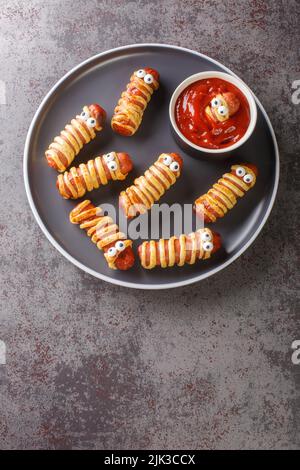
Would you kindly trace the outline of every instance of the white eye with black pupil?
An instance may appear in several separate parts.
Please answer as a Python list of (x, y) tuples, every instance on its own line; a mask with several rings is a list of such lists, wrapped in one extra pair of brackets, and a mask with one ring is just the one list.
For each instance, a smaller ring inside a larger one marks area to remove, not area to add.
[(116, 171), (118, 166), (117, 167), (117, 163), (114, 161), (109, 161), (107, 165), (109, 169), (109, 170), (114, 171)]
[(117, 252), (117, 249), (114, 247), (110, 247), (107, 252), (107, 255), (112, 258), (116, 256)]
[(119, 241), (117, 242), (116, 242), (115, 246), (118, 251), (120, 252), (124, 250), (125, 248), (125, 243), (123, 241)]
[(201, 239), (203, 242), (207, 242), (211, 241), (212, 238), (210, 233), (206, 231), (201, 234)]
[(141, 69), (136, 72), (136, 76), (139, 78), (144, 78), (146, 74), (146, 72), (142, 69)]
[(165, 155), (163, 158), (163, 162), (166, 166), (170, 166), (171, 162), (172, 164), (172, 159), (169, 155)]
[(115, 155), (112, 153), (108, 153), (110, 154), (105, 155), (105, 160), (106, 162), (110, 162), (114, 160), (115, 159)]
[(222, 116), (226, 116), (228, 113), (228, 108), (225, 106), (222, 105), (218, 107), (218, 113)]
[(236, 170), (236, 175), (240, 177), (243, 177), (246, 173), (245, 169), (242, 167), (238, 167)]
[(250, 184), (253, 180), (253, 176), (251, 174), (247, 174), (243, 177), (243, 181), (248, 184)]
[(153, 83), (154, 79), (152, 75), (150, 74), (146, 74), (144, 78), (144, 82), (148, 84), (149, 84)]
[(96, 119), (94, 118), (90, 118), (87, 120), (87, 124), (89, 128), (90, 127), (92, 128), (96, 126)]
[(213, 245), (210, 241), (206, 241), (205, 243), (204, 241), (203, 248), (206, 251), (212, 251), (213, 247)]
[(211, 106), (214, 108), (215, 108), (221, 105), (221, 101), (217, 98), (213, 98), (211, 102)]
[(88, 112), (84, 111), (82, 111), (80, 115), (81, 119), (84, 119), (82, 120), (87, 121), (90, 116), (90, 114)]
[(178, 163), (179, 162), (173, 161), (170, 166), (170, 168), (173, 172), (177, 172), (179, 169), (180, 168)]

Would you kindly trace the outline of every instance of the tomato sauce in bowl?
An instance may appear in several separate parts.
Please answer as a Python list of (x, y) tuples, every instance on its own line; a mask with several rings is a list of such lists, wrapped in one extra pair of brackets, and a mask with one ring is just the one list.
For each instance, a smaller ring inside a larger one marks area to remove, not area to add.
[[(196, 81), (192, 83), (183, 90), (177, 99), (175, 106), (175, 118), (176, 124), (180, 132), (191, 142), (200, 147), (211, 149), (220, 149), (230, 147), (242, 138), (248, 129), (250, 122), (250, 109), (248, 101), (244, 94), (234, 85), (220, 78), (209, 78)], [(228, 97), (228, 107), (221, 105), (225, 104), (221, 97)], [(221, 113), (215, 111), (227, 112), (229, 107), (229, 112), (227, 117), (222, 117)], [(215, 104), (220, 106), (213, 107)]]

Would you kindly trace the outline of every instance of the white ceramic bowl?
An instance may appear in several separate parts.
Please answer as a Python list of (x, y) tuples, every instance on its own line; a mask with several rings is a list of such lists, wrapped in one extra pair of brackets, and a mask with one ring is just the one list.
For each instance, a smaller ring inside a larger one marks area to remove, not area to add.
[[(195, 151), (207, 154), (215, 154), (216, 157), (225, 155), (242, 146), (249, 138), (254, 131), (257, 119), (257, 109), (254, 97), (251, 91), (243, 81), (235, 76), (223, 72), (213, 71), (204, 71), (190, 76), (183, 81), (179, 85), (175, 90), (171, 98), (169, 108), (169, 115), (172, 126), (179, 141), (186, 150), (187, 146), (195, 155)], [(217, 78), (222, 79), (236, 86), (245, 96), (248, 102), (250, 110), (250, 122), (246, 133), (236, 142), (232, 145), (228, 147), (217, 149), (211, 149), (199, 146), (188, 140), (181, 132), (176, 124), (175, 115), (175, 106), (178, 98), (182, 91), (186, 89), (190, 85), (195, 82), (210, 78)]]

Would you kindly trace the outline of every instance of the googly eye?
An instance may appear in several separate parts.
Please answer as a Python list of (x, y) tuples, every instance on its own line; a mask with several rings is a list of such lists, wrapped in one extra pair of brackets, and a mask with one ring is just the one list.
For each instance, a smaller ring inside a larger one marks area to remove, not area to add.
[(114, 160), (115, 160), (115, 156), (114, 153), (110, 153), (106, 155), (105, 154), (104, 158), (106, 162), (110, 162)]
[(108, 166), (109, 170), (114, 171), (116, 171), (118, 167), (117, 163), (114, 161), (109, 161), (107, 165), (107, 168)]
[(177, 163), (179, 162), (173, 161), (170, 166), (170, 168), (173, 172), (177, 172), (180, 168), (179, 164)]
[(243, 177), (243, 181), (248, 184), (250, 184), (253, 180), (253, 176), (251, 174), (247, 174)]
[(213, 243), (209, 241), (207, 241), (203, 243), (203, 247), (204, 251), (212, 251), (213, 249)]
[(222, 116), (226, 116), (228, 113), (228, 108), (226, 106), (222, 105), (218, 107), (218, 113)]
[(85, 121), (87, 121), (90, 116), (90, 114), (86, 111), (83, 110), (80, 115), (80, 118), (84, 120)]
[(94, 118), (89, 118), (88, 117), (87, 122), (88, 127), (91, 127), (92, 128), (96, 126), (96, 119)]
[(236, 175), (240, 177), (243, 177), (246, 173), (245, 169), (242, 167), (238, 167), (236, 170)]
[(146, 74), (145, 70), (141, 69), (136, 72), (136, 76), (139, 78), (144, 78)]
[(122, 241), (120, 240), (116, 242), (115, 246), (117, 250), (118, 251), (120, 252), (124, 250), (125, 248), (125, 243)]
[(163, 158), (163, 162), (166, 166), (170, 166), (171, 162), (172, 164), (172, 160), (171, 156), (167, 155), (166, 154)]
[(144, 82), (148, 84), (149, 84), (153, 83), (154, 79), (152, 75), (150, 74), (146, 74), (144, 78)]
[(220, 99), (216, 98), (213, 98), (211, 101), (211, 107), (215, 108), (221, 105), (221, 103)]
[(210, 233), (206, 231), (205, 231), (203, 232), (202, 232), (201, 236), (201, 240), (204, 242), (210, 242), (212, 238)]

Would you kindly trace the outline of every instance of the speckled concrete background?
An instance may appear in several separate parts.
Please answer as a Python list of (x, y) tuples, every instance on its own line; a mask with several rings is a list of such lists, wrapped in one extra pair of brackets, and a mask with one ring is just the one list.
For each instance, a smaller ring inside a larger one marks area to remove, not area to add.
[[(300, 367), (291, 363), (291, 342), (300, 337), (297, 256), (296, 246), (299, 235), (299, 129), (300, 107), (291, 103), (292, 82), (300, 78), (299, 41), (300, 4), (296, 0), (276, 1), (167, 1), (25, 0), (2, 0), (0, 10), (0, 80), (6, 84), (6, 106), (2, 92), (0, 139), (1, 165), (0, 201), (1, 290), (0, 337), (7, 345), (7, 364), (0, 367), (0, 448), (100, 449), (215, 448), (299, 448), (299, 391)], [(109, 48), (135, 42), (163, 42), (193, 48), (221, 61), (235, 71), (251, 86), (271, 116), (281, 151), (281, 180), (277, 203), (263, 232), (246, 254), (223, 272), (199, 284), (169, 292), (143, 292), (116, 287), (92, 278), (69, 263), (51, 246), (39, 229), (28, 206), (22, 180), (22, 155), (26, 132), (36, 109), (46, 92), (70, 68), (92, 55)]]

